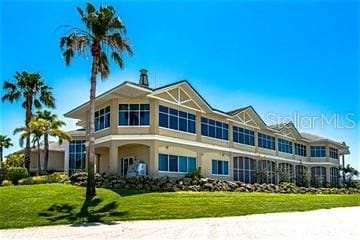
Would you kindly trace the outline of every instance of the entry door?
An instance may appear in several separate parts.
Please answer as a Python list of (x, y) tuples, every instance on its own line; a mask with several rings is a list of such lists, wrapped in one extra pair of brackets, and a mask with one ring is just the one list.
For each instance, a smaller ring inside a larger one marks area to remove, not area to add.
[(120, 172), (121, 176), (126, 176), (127, 174), (128, 169), (129, 165), (133, 164), (135, 159), (136, 159), (135, 156), (127, 156), (129, 157), (125, 157), (121, 159), (121, 167)]

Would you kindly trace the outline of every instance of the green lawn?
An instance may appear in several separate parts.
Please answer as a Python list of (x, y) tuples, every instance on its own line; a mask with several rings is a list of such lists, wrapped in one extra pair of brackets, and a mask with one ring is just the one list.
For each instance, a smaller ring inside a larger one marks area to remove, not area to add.
[(90, 201), (85, 201), (84, 194), (86, 189), (74, 186), (58, 184), (47, 184), (45, 185), (37, 185), (5, 187), (0, 187), (0, 228), (16, 228), (45, 225), (60, 224), (76, 224), (90, 221), (109, 223), (120, 220), (188, 218), (207, 217), (235, 216), (259, 213), (294, 211), (301, 211), (325, 208), (355, 206), (360, 206), (360, 194), (350, 195), (275, 194), (263, 193), (208, 192), (149, 193), (142, 191), (135, 191), (98, 189), (98, 197)]

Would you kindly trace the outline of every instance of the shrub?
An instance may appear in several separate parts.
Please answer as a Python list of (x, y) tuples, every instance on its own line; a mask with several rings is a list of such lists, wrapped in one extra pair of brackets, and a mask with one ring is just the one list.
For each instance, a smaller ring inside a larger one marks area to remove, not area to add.
[(29, 177), (29, 174), (26, 168), (20, 167), (11, 167), (7, 169), (5, 178), (8, 180), (10, 180), (16, 185), (17, 185), (19, 180), (25, 178)]
[(56, 172), (52, 174), (46, 176), (46, 183), (64, 183), (68, 181), (69, 179), (67, 175), (63, 173), (59, 172)]
[(187, 174), (186, 173), (186, 177), (194, 179), (197, 178), (202, 178), (201, 173), (201, 167), (199, 167), (195, 169), (191, 172)]
[(12, 181), (8, 180), (4, 180), (3, 182), (2, 180), (2, 186), (12, 186), (13, 185)]
[(18, 185), (30, 185), (34, 184), (33, 178), (32, 177), (28, 177), (28, 178), (21, 179), (18, 181)]

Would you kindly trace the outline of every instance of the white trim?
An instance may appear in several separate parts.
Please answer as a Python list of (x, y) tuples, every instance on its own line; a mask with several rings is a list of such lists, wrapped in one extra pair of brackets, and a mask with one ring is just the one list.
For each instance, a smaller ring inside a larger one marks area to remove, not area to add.
[(203, 138), (203, 137), (210, 140), (217, 140), (228, 143), (230, 141), (228, 140), (220, 139), (215, 137), (211, 137), (203, 135), (201, 135), (201, 138)]
[[(234, 148), (221, 146), (217, 146), (212, 144), (183, 139), (175, 138), (171, 137), (152, 134), (147, 134), (145, 135), (110, 135), (99, 138), (95, 140), (95, 144), (98, 144), (110, 141), (123, 140), (123, 141), (140, 140), (140, 141), (153, 140), (168, 142), (178, 144), (186, 145), (194, 147), (206, 148), (225, 152), (229, 152), (237, 154), (241, 154), (253, 157), (257, 157), (265, 159), (279, 160), (286, 161), (291, 161), (295, 163), (310, 164), (326, 164), (338, 166), (340, 164), (336, 164), (329, 162), (317, 162), (317, 163), (306, 161), (301, 160), (289, 159), (278, 156), (273, 156), (260, 153), (251, 152)], [(275, 150), (270, 150), (273, 151)]]
[(94, 132), (95, 134), (101, 132), (105, 131), (109, 129), (110, 129), (110, 125), (109, 127), (98, 130)]
[(216, 176), (229, 177), (231, 175), (227, 174), (229, 175), (217, 174), (212, 174), (210, 175)]
[[(158, 99), (158, 100), (171, 104), (182, 107), (186, 108), (193, 111), (197, 112), (206, 113), (201, 109), (197, 109), (184, 105), (180, 104), (182, 103), (175, 102), (165, 99), (155, 96), (147, 96), (150, 98)], [(161, 105), (161, 103), (158, 104)]]
[(151, 126), (149, 125), (118, 125), (119, 128), (148, 128)]

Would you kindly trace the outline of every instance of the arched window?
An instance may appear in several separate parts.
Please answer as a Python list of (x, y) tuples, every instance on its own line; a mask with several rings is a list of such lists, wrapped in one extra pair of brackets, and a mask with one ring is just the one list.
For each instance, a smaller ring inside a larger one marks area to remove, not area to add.
[(253, 159), (246, 157), (241, 157), (235, 157), (233, 158), (234, 162), (234, 179), (235, 181), (239, 181), (247, 183), (254, 183), (256, 180), (256, 161)]
[(327, 168), (318, 166), (316, 167), (312, 167), (311, 170), (311, 185), (315, 187), (321, 187), (326, 185), (326, 169)]
[(261, 160), (259, 163), (257, 175), (257, 182), (262, 183), (271, 183), (275, 184), (276, 182), (276, 175), (275, 162), (270, 161), (266, 160)]
[(279, 182), (293, 182), (293, 165), (292, 165), (288, 163), (279, 163), (279, 170), (278, 168), (279, 174)]

